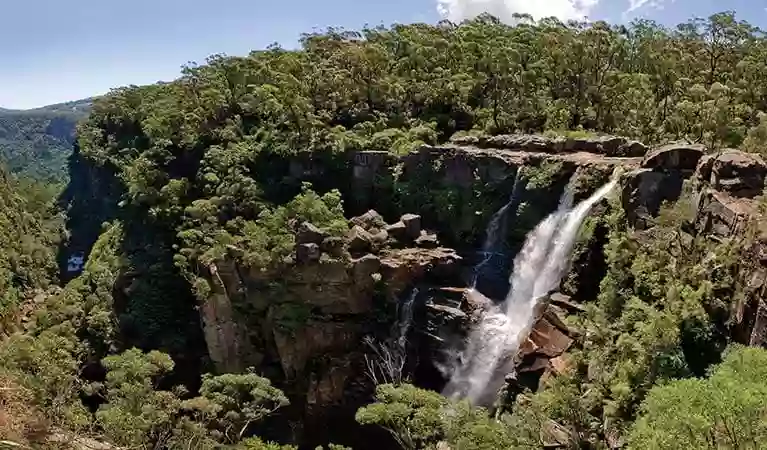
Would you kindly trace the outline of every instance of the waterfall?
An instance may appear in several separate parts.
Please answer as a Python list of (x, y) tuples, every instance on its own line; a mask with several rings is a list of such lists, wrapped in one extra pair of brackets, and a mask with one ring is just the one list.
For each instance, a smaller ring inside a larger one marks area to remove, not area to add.
[(593, 206), (610, 192), (618, 181), (614, 179), (595, 192), (592, 196), (572, 208), (573, 194), (572, 183), (568, 184), (561, 198), (557, 210), (544, 219), (527, 237), (524, 246), (514, 260), (514, 268), (511, 278), (511, 288), (504, 302), (486, 311), (476, 329), (470, 334), (468, 344), (459, 361), (445, 390), (445, 395), (454, 398), (465, 398), (475, 404), (486, 404), (491, 401), (502, 384), (505, 375), (511, 367), (521, 341), (533, 325), (535, 309), (540, 299), (557, 287), (567, 269), (579, 228)]
[(504, 257), (501, 247), (503, 243), (502, 238), (498, 231), (504, 230), (509, 211), (515, 206), (519, 188), (523, 185), (525, 180), (520, 173), (522, 169), (520, 168), (515, 175), (514, 183), (511, 194), (506, 204), (499, 209), (491, 218), (485, 231), (485, 238), (482, 247), (482, 254), (483, 259), (474, 267), (471, 286), (472, 289), (476, 289), (482, 269), (495, 257)]
[(404, 351), (407, 341), (407, 334), (412, 324), (413, 318), (413, 308), (415, 300), (419, 292), (419, 288), (413, 288), (411, 294), (400, 304), (398, 313), (399, 325), (399, 332), (397, 342), (398, 346)]

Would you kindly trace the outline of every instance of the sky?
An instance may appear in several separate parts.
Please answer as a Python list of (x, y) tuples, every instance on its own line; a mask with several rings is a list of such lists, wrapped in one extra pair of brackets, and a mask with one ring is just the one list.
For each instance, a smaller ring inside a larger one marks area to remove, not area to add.
[(322, 0), (3, 0), (0, 28), (0, 107), (25, 109), (103, 94), (113, 87), (173, 80), (178, 76), (181, 66), (190, 61), (202, 62), (210, 54), (245, 55), (251, 50), (263, 48), (275, 42), (287, 47), (295, 46), (301, 34), (330, 26), (354, 29), (367, 25), (421, 22), (435, 23), (443, 17), (457, 22), (486, 11), (506, 20), (515, 12), (528, 13), (536, 17), (555, 16), (566, 19), (588, 16), (591, 20), (604, 19), (613, 22), (628, 22), (637, 17), (651, 18), (667, 25), (674, 25), (694, 16), (706, 16), (729, 8), (753, 24), (767, 28), (767, 0)]

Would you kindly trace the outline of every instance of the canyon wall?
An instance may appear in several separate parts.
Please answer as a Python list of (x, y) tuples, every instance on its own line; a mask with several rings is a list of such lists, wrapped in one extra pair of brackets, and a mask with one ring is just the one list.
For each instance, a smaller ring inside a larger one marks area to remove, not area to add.
[[(383, 342), (395, 333), (399, 305), (414, 292), (413, 325), (407, 335), (407, 360), (403, 367), (406, 378), (421, 386), (440, 390), (445, 381), (444, 365), (486, 307), (506, 295), (512, 260), (530, 230), (556, 207), (559, 197), (570, 182), (577, 201), (586, 197), (616, 174), (620, 173), (619, 205), (635, 233), (650, 231), (662, 205), (694, 192), (694, 218), (684, 232), (717, 239), (742, 234), (759, 214), (756, 196), (761, 194), (767, 167), (758, 157), (731, 150), (708, 155), (702, 146), (680, 143), (649, 150), (639, 143), (611, 137), (588, 139), (553, 139), (536, 136), (499, 136), (492, 138), (462, 138), (441, 146), (425, 146), (403, 157), (380, 151), (356, 152), (349, 158), (344, 199), (347, 212), (354, 212), (348, 235), (342, 238), (330, 237), (311, 223), (296, 224), (296, 248), (285, 270), (276, 273), (251, 272), (236, 262), (239, 248), (229, 248), (230, 255), (204, 268), (213, 292), (199, 308), (210, 356), (219, 371), (240, 371), (253, 366), (284, 388), (294, 404), (292, 414), (312, 430), (303, 430), (316, 438), (350, 418), (357, 407), (371, 399), (372, 383), (366, 372), (371, 349), (363, 340), (367, 335)], [(559, 290), (542, 303), (534, 326), (519, 348), (516, 367), (524, 383), (532, 387), (567, 368), (568, 351), (581, 338), (567, 317), (583, 312), (583, 304), (596, 297), (605, 268), (606, 225), (601, 217), (611, 208), (605, 201), (596, 205), (575, 250), (570, 269)], [(767, 269), (767, 247), (757, 239), (752, 242), (754, 259), (741, 274), (751, 293), (732, 310), (731, 330), (737, 342), (761, 346), (767, 332), (767, 308), (763, 299)], [(502, 208), (512, 209), (500, 233), (493, 255), (480, 252), (489, 220)], [(300, 158), (290, 167), (297, 178), (323, 172), (320, 162)], [(476, 272), (485, 257), (494, 270)]]

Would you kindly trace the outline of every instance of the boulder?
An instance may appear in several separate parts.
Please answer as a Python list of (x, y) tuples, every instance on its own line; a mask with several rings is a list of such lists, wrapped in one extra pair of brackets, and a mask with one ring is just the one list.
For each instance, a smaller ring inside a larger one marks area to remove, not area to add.
[(344, 240), (340, 237), (332, 236), (324, 239), (321, 244), (320, 247), (322, 251), (327, 253), (333, 257), (342, 258), (346, 253)]
[(631, 157), (641, 157), (645, 155), (648, 150), (647, 146), (640, 142), (636, 141), (627, 141), (619, 150), (620, 156)]
[(571, 151), (583, 152), (596, 153), (600, 152), (601, 146), (599, 142), (593, 139), (589, 138), (568, 138), (566, 141), (565, 148)]
[(386, 244), (388, 240), (389, 236), (388, 232), (384, 229), (382, 229), (371, 236), (372, 240), (373, 246), (377, 249), (383, 248)]
[(421, 235), (415, 240), (416, 247), (432, 249), (439, 247), (439, 242), (437, 238), (436, 234), (432, 234), (422, 231)]
[(408, 237), (415, 240), (419, 238), (421, 234), (421, 216), (413, 214), (406, 214), (401, 217), (401, 221), (405, 226)]
[[(718, 190), (727, 192), (734, 196), (751, 198), (762, 194), (767, 173), (767, 166), (762, 158), (755, 154), (746, 153), (738, 150), (726, 149), (716, 156), (711, 163), (710, 176), (708, 180), (712, 187)], [(706, 167), (701, 167), (701, 176), (706, 176)]]
[(409, 240), (408, 237), (407, 228), (404, 223), (401, 221), (394, 224), (385, 226), (385, 231), (395, 239), (400, 242), (406, 242)]
[(321, 255), (320, 246), (315, 243), (302, 243), (296, 245), (296, 261), (306, 264), (311, 262), (318, 261)]
[[(517, 372), (522, 373), (539, 372), (543, 371), (543, 378), (539, 379), (540, 383), (546, 378), (552, 375), (552, 371), (561, 369), (564, 361), (559, 359), (573, 344), (576, 333), (569, 329), (557, 312), (559, 308), (544, 302), (536, 310), (537, 319), (525, 340), (521, 344), (516, 358), (517, 362)], [(553, 363), (555, 359), (558, 368), (554, 369)]]
[(705, 152), (705, 146), (698, 144), (674, 143), (659, 147), (649, 152), (645, 157), (642, 163), (642, 168), (659, 169), (666, 170), (695, 171), (699, 161), (703, 156)]
[(297, 230), (296, 239), (297, 244), (308, 244), (306, 243), (320, 244), (327, 235), (327, 233), (314, 225), (308, 222), (302, 222)]
[(464, 294), (463, 300), (461, 304), (462, 310), (472, 317), (474, 321), (479, 320), (484, 312), (491, 308), (495, 303), (476, 289), (467, 289)]
[(362, 227), (366, 231), (374, 230), (378, 230), (385, 227), (386, 223), (381, 215), (376, 211), (371, 209), (364, 214), (360, 216), (355, 217), (351, 219), (352, 224)]
[(349, 250), (353, 252), (365, 252), (371, 249), (372, 237), (365, 229), (358, 225), (354, 225), (347, 236), (347, 238), (349, 245)]
[(499, 135), (486, 138), (480, 145), (492, 148), (545, 152), (550, 150), (551, 142), (548, 138), (538, 135)]
[(520, 351), (524, 356), (527, 352), (531, 353), (541, 354), (553, 358), (560, 356), (572, 346), (573, 340), (563, 330), (550, 322), (549, 318), (541, 318), (534, 325), (525, 343)]
[(696, 168), (695, 177), (697, 183), (705, 185), (709, 184), (710, 182), (713, 165), (716, 155), (711, 154), (707, 154), (700, 159)]
[(559, 293), (554, 293), (550, 295), (549, 300), (551, 305), (559, 308), (569, 313), (579, 313), (585, 311), (583, 307), (577, 303), (574, 302), (570, 296)]

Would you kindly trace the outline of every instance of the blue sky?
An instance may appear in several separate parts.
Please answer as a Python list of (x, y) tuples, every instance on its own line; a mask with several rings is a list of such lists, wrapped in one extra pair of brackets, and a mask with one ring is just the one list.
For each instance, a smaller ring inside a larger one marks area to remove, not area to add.
[(693, 16), (705, 16), (724, 9), (732, 9), (754, 24), (767, 27), (767, 0), (404, 0), (68, 0), (6, 0), (0, 18), (0, 108), (30, 108), (105, 93), (112, 87), (174, 79), (178, 74), (180, 66), (188, 61), (202, 61), (212, 53), (240, 54), (278, 42), (288, 46), (294, 45), (301, 33), (330, 26), (357, 28), (365, 24), (423, 22), (435, 22), (442, 17), (458, 20), (485, 10), (502, 17), (515, 11), (566, 18), (573, 15), (588, 14), (590, 18), (626, 21), (638, 16), (650, 17), (666, 24), (674, 24)]

